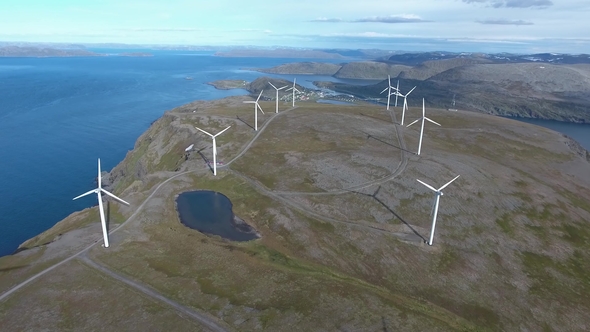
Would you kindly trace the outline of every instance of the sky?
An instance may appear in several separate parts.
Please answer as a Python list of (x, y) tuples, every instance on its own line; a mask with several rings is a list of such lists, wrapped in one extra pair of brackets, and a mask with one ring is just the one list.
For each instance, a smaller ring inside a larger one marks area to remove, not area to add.
[(505, 52), (528, 53), (590, 53), (590, 0), (423, 0), (419, 1), (377, 0), (246, 0), (163, 0), (0, 0), (0, 41), (9, 42), (107, 43), (224, 46), (235, 45), (277, 47), (375, 49), (416, 51)]

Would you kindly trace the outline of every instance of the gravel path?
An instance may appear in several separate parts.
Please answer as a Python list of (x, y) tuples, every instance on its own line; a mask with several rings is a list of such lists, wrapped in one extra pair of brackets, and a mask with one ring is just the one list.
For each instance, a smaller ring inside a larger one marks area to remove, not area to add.
[(211, 318), (204, 314), (199, 313), (193, 310), (167, 298), (150, 288), (142, 285), (136, 282), (118, 274), (103, 266), (93, 261), (87, 256), (86, 252), (78, 256), (78, 258), (89, 266), (98, 270), (109, 276), (126, 284), (136, 289), (149, 296), (167, 304), (182, 313), (198, 321), (212, 331), (224, 332), (228, 330), (220, 326)]

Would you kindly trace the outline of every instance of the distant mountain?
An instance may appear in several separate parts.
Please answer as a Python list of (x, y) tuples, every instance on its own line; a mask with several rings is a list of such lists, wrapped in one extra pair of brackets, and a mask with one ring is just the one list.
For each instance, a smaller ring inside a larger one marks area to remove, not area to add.
[(290, 58), (305, 58), (328, 59), (340, 59), (345, 57), (339, 54), (327, 52), (319, 50), (297, 49), (231, 49), (233, 50), (219, 52), (215, 53), (216, 56), (233, 57), (267, 57)]
[[(590, 65), (585, 64), (567, 65), (558, 65), (539, 63), (468, 63), (462, 66), (457, 66), (423, 80), (399, 77), (401, 93), (406, 93), (414, 86), (418, 87), (409, 97), (408, 102), (410, 106), (420, 104), (420, 99), (425, 98), (427, 105), (442, 108), (451, 108), (454, 94), (456, 98), (455, 108), (505, 116), (551, 119), (561, 121), (584, 123), (590, 123)], [(317, 86), (334, 90), (338, 92), (350, 94), (363, 98), (383, 98), (381, 91), (387, 87), (387, 81), (384, 80), (378, 84), (361, 86), (330, 82), (314, 82)]]
[(539, 62), (559, 64), (571, 64), (590, 63), (590, 54), (580, 54), (576, 55), (551, 53), (527, 54), (522, 54), (500, 53), (496, 54), (474, 53), (431, 52), (422, 52), (420, 53), (412, 53), (394, 54), (385, 60), (390, 63), (396, 63), (408, 65), (418, 65), (429, 61), (451, 59), (476, 59), (480, 60), (485, 59), (495, 63), (508, 63)]
[(25, 47), (15, 46), (4, 46), (0, 48), (0, 57), (67, 57), (90, 56), (101, 56), (101, 54), (96, 53), (88, 51), (84, 49), (75, 48), (67, 49), (61, 49), (41, 47), (37, 47), (29, 46)]

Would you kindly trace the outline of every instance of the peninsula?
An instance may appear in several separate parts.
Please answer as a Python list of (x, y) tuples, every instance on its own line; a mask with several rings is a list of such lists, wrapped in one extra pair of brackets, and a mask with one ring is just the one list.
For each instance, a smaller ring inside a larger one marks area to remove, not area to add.
[[(135, 329), (239, 331), (338, 330), (438, 330), (442, 331), (547, 330), (580, 331), (590, 325), (589, 279), (590, 261), (590, 178), (590, 154), (571, 139), (547, 129), (482, 113), (426, 108), (426, 115), (442, 126), (427, 126), (420, 156), (416, 155), (420, 128), (399, 126), (398, 111), (386, 112), (383, 106), (368, 103), (346, 106), (297, 101), (296, 106), (280, 101), (278, 113), (259, 114), (259, 132), (251, 128), (254, 118), (248, 95), (212, 101), (196, 101), (167, 112), (139, 137), (133, 149), (107, 176), (108, 190), (129, 202), (131, 206), (112, 204), (108, 210), (111, 246), (103, 249), (97, 207), (74, 213), (51, 229), (22, 244), (20, 253), (0, 258), (0, 325), (7, 330), (57, 329), (90, 330), (108, 326), (115, 331)], [(231, 242), (181, 225), (175, 206), (175, 196), (193, 190), (218, 191), (231, 200), (234, 213), (262, 234), (260, 239), (244, 242)], [(433, 247), (423, 243), (431, 228), (432, 192), (417, 182), (416, 178), (438, 187), (458, 175), (462, 176), (446, 188), (439, 207), (437, 232)], [(216, 132), (230, 126), (217, 140), (217, 177), (207, 167), (212, 141), (194, 127)], [(411, 106), (405, 117), (411, 121), (420, 117), (423, 109)], [(275, 100), (259, 102), (263, 110), (275, 109)], [(196, 149), (185, 151), (193, 143)]]

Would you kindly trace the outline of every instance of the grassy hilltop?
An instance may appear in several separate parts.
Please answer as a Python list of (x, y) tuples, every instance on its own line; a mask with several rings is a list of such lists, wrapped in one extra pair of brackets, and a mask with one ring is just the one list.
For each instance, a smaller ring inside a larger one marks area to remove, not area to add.
[[(390, 114), (381, 106), (366, 104), (347, 106), (299, 102), (294, 110), (282, 102), (279, 115), (269, 112), (259, 117), (259, 133), (252, 131), (254, 117), (251, 106), (241, 103), (250, 97), (233, 97), (215, 101), (199, 101), (172, 110), (150, 126), (123, 161), (111, 171), (108, 181), (114, 193), (131, 203), (130, 208), (109, 203), (110, 229), (124, 225), (111, 235), (111, 248), (93, 247), (0, 300), (0, 326), (8, 330), (55, 329), (129, 329), (279, 331), (307, 330), (396, 331), (497, 331), (501, 330), (560, 331), (584, 330), (590, 323), (590, 276), (590, 233), (587, 229), (590, 218), (590, 155), (575, 142), (557, 132), (485, 114), (427, 108), (427, 116), (443, 126), (426, 125), (421, 157), (416, 155), (419, 125), (408, 128), (397, 125), (399, 109)], [(101, 239), (96, 207), (71, 215), (55, 227), (22, 245), (20, 254), (0, 258), (0, 296), (29, 277)], [(188, 229), (179, 223), (174, 201), (177, 194), (194, 189), (217, 190), (232, 199), (234, 213), (254, 227), (263, 236), (255, 241), (236, 243)], [(433, 193), (417, 182), (417, 178), (438, 187), (460, 173), (461, 177), (443, 191), (433, 247), (422, 243), (429, 234)], [(229, 125), (233, 127), (218, 138), (218, 159), (225, 164), (214, 178), (203, 160), (211, 157), (210, 138), (198, 133), (194, 126), (215, 132)], [(405, 117), (408, 123), (421, 115), (421, 109), (411, 108)], [(181, 307), (156, 299), (150, 291), (160, 294)], [(274, 101), (262, 101), (262, 108), (274, 109)], [(194, 143), (196, 149), (186, 154), (184, 148)], [(202, 322), (214, 322), (216, 327), (206, 327)]]

